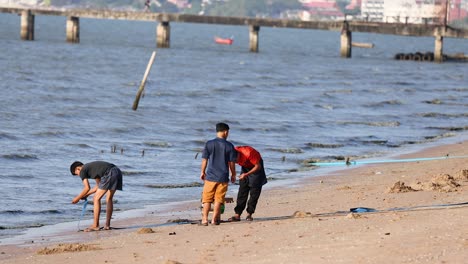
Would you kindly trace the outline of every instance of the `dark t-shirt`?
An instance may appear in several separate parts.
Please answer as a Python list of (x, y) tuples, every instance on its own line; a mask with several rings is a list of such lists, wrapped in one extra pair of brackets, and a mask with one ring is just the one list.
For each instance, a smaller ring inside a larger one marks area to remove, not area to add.
[(84, 164), (82, 168), (80, 173), (80, 177), (82, 180), (86, 178), (91, 179), (102, 178), (105, 174), (110, 168), (115, 167), (115, 165), (111, 163), (103, 161), (95, 161), (88, 163)]
[(206, 180), (214, 182), (229, 182), (229, 169), (228, 162), (235, 162), (237, 157), (237, 153), (234, 148), (233, 144), (226, 140), (222, 138), (216, 138), (207, 142), (206, 143), (202, 154), (202, 158), (208, 159), (208, 165), (206, 173)]

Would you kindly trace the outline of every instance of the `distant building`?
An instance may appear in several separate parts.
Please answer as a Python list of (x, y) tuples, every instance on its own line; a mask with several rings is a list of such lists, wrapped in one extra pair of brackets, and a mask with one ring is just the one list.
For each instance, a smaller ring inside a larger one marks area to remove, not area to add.
[(384, 1), (384, 22), (397, 23), (422, 23), (423, 18), (433, 17), (433, 8), (434, 4), (425, 4), (424, 1), (408, 0), (394, 0), (390, 1)]
[(320, 18), (336, 20), (342, 20), (344, 19), (344, 15), (339, 9), (335, 0), (324, 0), (306, 1), (302, 0), (301, 3), (308, 13), (309, 18)]
[(369, 21), (396, 23), (444, 23), (447, 18), (448, 23), (458, 20), (462, 20), (467, 17), (468, 0), (362, 0), (361, 7), (361, 14), (363, 18)]
[(0, 6), (33, 6), (38, 5), (43, 1), (41, 0), (0, 0)]
[(361, 16), (368, 21), (376, 21), (381, 22), (383, 21), (384, 13), (384, 0), (362, 0), (361, 7)]
[(354, 10), (360, 8), (361, 8), (362, 0), (351, 0), (351, 2), (347, 5), (345, 9), (348, 10)]
[(179, 8), (189, 8), (190, 6), (191, 5), (189, 0), (167, 0), (167, 2), (169, 2), (173, 4)]
[(467, 18), (468, 18), (468, 0), (451, 0), (448, 15), (448, 21), (451, 22), (459, 20), (463, 20)]

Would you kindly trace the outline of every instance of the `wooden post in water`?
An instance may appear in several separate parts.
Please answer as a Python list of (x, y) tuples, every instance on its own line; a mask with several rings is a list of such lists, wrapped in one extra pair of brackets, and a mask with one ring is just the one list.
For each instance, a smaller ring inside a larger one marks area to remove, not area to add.
[(157, 27), (157, 47), (160, 48), (169, 48), (170, 46), (170, 26), (168, 21), (163, 21), (159, 23)]
[(20, 34), (22, 40), (34, 40), (34, 18), (35, 18), (31, 11), (32, 10), (23, 10), (21, 14), (21, 30)]
[(258, 52), (259, 50), (258, 45), (259, 47), (259, 39), (258, 35), (259, 35), (260, 26), (256, 25), (250, 25), (249, 28), (249, 44), (250, 52)]
[(442, 63), (443, 61), (443, 36), (439, 34), (436, 34), (435, 37), (435, 42), (434, 57), (434, 61), (438, 63)]
[(352, 35), (350, 30), (349, 32), (349, 25), (347, 21), (344, 21), (341, 32), (341, 44), (340, 53), (341, 57), (345, 58), (349, 58), (351, 57), (352, 47)]
[(79, 33), (79, 17), (74, 17), (72, 16), (67, 18), (66, 27), (66, 41), (70, 43), (78, 43), (80, 42)]
[(137, 92), (136, 97), (134, 101), (132, 109), (136, 111), (138, 107), (139, 101), (145, 86), (146, 82), (148, 76), (154, 61), (156, 55), (156, 51), (153, 51), (152, 55), (149, 61), (141, 83), (138, 91)]

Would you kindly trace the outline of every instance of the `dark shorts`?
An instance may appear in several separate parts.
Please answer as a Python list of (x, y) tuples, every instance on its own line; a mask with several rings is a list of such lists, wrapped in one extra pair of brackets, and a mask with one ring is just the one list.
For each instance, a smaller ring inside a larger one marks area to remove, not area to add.
[(123, 184), (122, 174), (121, 170), (117, 167), (111, 167), (101, 179), (98, 188), (102, 190), (122, 190), (122, 182)]

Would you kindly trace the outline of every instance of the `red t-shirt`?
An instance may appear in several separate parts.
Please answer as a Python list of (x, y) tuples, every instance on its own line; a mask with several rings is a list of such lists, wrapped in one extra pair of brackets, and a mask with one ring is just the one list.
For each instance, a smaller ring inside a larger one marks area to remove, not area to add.
[(260, 162), (262, 158), (261, 157), (260, 153), (252, 147), (248, 146), (236, 146), (235, 148), (238, 153), (237, 162), (240, 166), (248, 168), (253, 168), (256, 164)]

